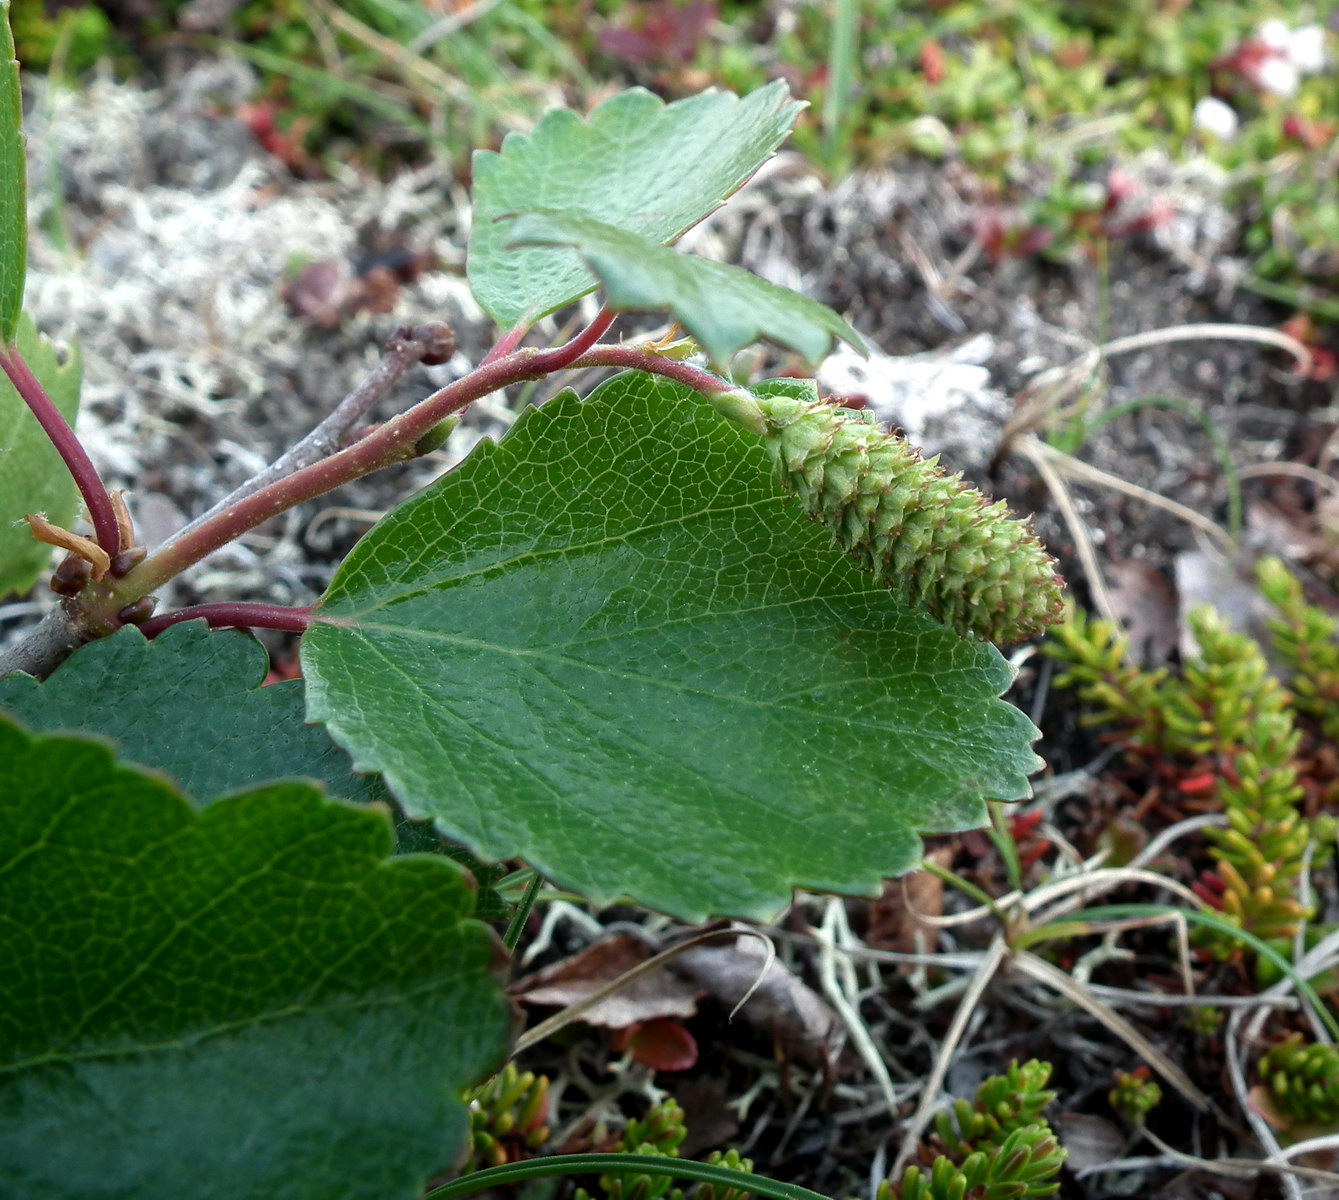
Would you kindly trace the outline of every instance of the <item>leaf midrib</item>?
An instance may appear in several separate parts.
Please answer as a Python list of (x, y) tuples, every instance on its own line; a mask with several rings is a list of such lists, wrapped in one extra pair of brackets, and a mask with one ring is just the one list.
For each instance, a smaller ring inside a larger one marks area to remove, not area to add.
[[(343, 627), (360, 622), (366, 614), (410, 601), (432, 592), (450, 590), (473, 580), (489, 578), (534, 562), (574, 555), (610, 546), (623, 544), (638, 536), (678, 525), (687, 527), (690, 522), (708, 519), (719, 513), (740, 513), (788, 502), (784, 495), (757, 498), (749, 503), (701, 509), (657, 522), (641, 525), (618, 534), (541, 549), (532, 549), (453, 575), (436, 578), (420, 587), (377, 600), (371, 607), (357, 612), (335, 612), (326, 617), (318, 606), (312, 619)], [(359, 577), (354, 573), (345, 583), (345, 593), (351, 592)]]

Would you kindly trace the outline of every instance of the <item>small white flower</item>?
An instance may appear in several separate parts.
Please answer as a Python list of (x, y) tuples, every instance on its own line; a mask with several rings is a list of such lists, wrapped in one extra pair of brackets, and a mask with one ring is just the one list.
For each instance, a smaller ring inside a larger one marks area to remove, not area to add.
[(1287, 58), (1270, 56), (1261, 61), (1255, 71), (1257, 87), (1281, 98), (1289, 98), (1295, 95), (1301, 82), (1297, 67)]
[(1325, 30), (1319, 24), (1311, 24), (1291, 31), (1287, 45), (1287, 56), (1293, 65), (1302, 76), (1321, 73), (1327, 66), (1327, 55), (1325, 43)]
[(1215, 97), (1207, 96), (1197, 102), (1192, 114), (1193, 127), (1198, 131), (1210, 134), (1222, 141), (1231, 140), (1237, 132), (1239, 119), (1235, 111), (1223, 101)]
[(1271, 49), (1281, 53), (1287, 52), (1293, 32), (1282, 19), (1274, 18), (1265, 21), (1257, 27), (1254, 36), (1254, 40)]

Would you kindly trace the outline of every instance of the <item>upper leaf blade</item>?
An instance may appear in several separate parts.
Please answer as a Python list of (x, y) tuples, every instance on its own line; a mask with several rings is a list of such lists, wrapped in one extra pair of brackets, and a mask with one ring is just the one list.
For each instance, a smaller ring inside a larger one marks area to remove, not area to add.
[(592, 290), (597, 282), (572, 249), (546, 247), (510, 252), (504, 247), (508, 234), (497, 218), (538, 207), (587, 215), (661, 243), (671, 242), (726, 201), (773, 153), (788, 134), (803, 104), (790, 99), (786, 83), (777, 81), (742, 98), (715, 90), (667, 105), (641, 88), (623, 92), (595, 108), (584, 121), (568, 109), (548, 113), (528, 135), (509, 134), (500, 152), (478, 151), (473, 159), (474, 205), (468, 255), (468, 278), (479, 304), (504, 328), (535, 320)]
[(269, 1200), (277, 1196), (412, 1200), (430, 1175), (449, 1165), (465, 1141), (466, 1113), (455, 1095), (502, 1059), (512, 1022), (493, 971), (497, 945), (486, 928), (468, 918), (473, 901), (465, 878), (446, 859), (418, 856), (388, 861), (392, 833), (385, 815), (327, 801), (305, 784), (281, 784), (218, 801), (197, 812), (161, 779), (113, 764), (105, 747), (87, 739), (35, 738), (0, 719), (0, 912), (5, 913), (5, 969), (0, 974), (0, 1195), (69, 1200), (133, 1195), (140, 1200)]
[(22, 122), (22, 103), (18, 65), (9, 20), (10, 0), (0, 0), (0, 349), (14, 341), (23, 299), (26, 268), (26, 166)]
[[(77, 489), (60, 456), (13, 385), (0, 372), (0, 598), (11, 592), (26, 592), (51, 560), (51, 547), (35, 541), (22, 518), (26, 513), (42, 513), (56, 525), (70, 526), (76, 511)], [(16, 344), (26, 363), (69, 424), (74, 424), (78, 410), (82, 369), (77, 346), (73, 347), (67, 361), (62, 364), (49, 340), (39, 335), (30, 317), (20, 316)]]
[(382, 520), (343, 563), (302, 642), (309, 717), (324, 721), (361, 769), (380, 770), (404, 806), (491, 859), (522, 857), (557, 881), (605, 902), (623, 895), (690, 920), (716, 913), (768, 918), (788, 900), (792, 886), (865, 893), (917, 861), (920, 832), (984, 824), (983, 796), (1026, 796), (1035, 730), (1018, 711), (996, 699), (1012, 675), (994, 647), (963, 641), (926, 616), (905, 609), (856, 567), (775, 488), (761, 444), (668, 381), (631, 373), (609, 381), (584, 403), (569, 394), (526, 413), (500, 445), (480, 447), (462, 467)]
[(527, 212), (511, 223), (508, 244), (574, 247), (604, 287), (608, 305), (614, 310), (668, 310), (682, 327), (696, 339), (713, 363), (723, 367), (735, 352), (764, 338), (797, 352), (812, 364), (825, 358), (835, 339), (842, 339), (863, 353), (863, 341), (847, 322), (827, 306), (736, 267), (677, 252), (636, 234), (587, 217), (561, 212)]

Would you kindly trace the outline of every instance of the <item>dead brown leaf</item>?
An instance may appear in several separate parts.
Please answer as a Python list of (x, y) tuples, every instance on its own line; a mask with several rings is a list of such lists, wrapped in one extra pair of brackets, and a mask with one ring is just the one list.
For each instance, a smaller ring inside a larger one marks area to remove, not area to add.
[[(625, 933), (602, 940), (573, 956), (518, 981), (510, 990), (524, 1003), (562, 1007), (581, 1002), (650, 958), (654, 951), (638, 939)], [(618, 1029), (663, 1017), (688, 1017), (694, 1015), (700, 990), (663, 968), (631, 982), (627, 987), (593, 1005), (580, 1016), (588, 1024)]]
[(767, 951), (754, 937), (741, 937), (732, 944), (695, 946), (674, 960), (673, 969), (707, 992), (726, 1008), (733, 1009), (757, 983), (756, 989), (741, 1009), (737, 1017), (773, 1037), (782, 1053), (808, 1066), (830, 1066), (836, 1052), (839, 1023), (826, 1002), (783, 964), (774, 960), (760, 977)]

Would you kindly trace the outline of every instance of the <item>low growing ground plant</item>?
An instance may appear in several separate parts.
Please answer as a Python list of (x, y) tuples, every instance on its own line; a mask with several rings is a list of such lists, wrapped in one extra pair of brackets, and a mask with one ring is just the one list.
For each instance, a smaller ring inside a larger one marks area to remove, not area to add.
[[(599, 905), (624, 898), (683, 919), (775, 916), (797, 887), (867, 895), (918, 861), (920, 832), (984, 825), (987, 800), (1026, 796), (1036, 729), (1000, 697), (1013, 673), (991, 642), (1025, 639), (1059, 616), (1059, 579), (1032, 532), (858, 413), (826, 404), (807, 380), (732, 383), (730, 356), (763, 337), (812, 361), (857, 333), (829, 309), (735, 269), (679, 254), (668, 245), (737, 190), (784, 140), (800, 108), (780, 83), (741, 97), (713, 91), (669, 105), (638, 89), (614, 96), (586, 117), (560, 110), (475, 161), (469, 276), (475, 296), (504, 332), (474, 370), (376, 428), (353, 433), (371, 400), (412, 364), (450, 356), (451, 332), (431, 323), (397, 332), (378, 371), (283, 458), (150, 553), (139, 543), (130, 503), (105, 488), (72, 428), (78, 396), (78, 357), (61, 358), (22, 314), (25, 230), (18, 65), (0, 46), (0, 365), (10, 385), (0, 397), (0, 587), (23, 592), (46, 571), (51, 546), (66, 552), (50, 581), (61, 604), (0, 658), (0, 910), (6, 921), (0, 988), (0, 1195), (62, 1197), (418, 1196), (427, 1180), (461, 1160), (470, 1132), (464, 1089), (495, 1073), (510, 1052), (515, 1023), (497, 977), (506, 955), (482, 919), (507, 918), (489, 864), (520, 861), (535, 873), (504, 940), (513, 947), (541, 875)], [(158, 613), (157, 588), (274, 514), (432, 450), (465, 406), (500, 388), (590, 366), (620, 370), (585, 398), (565, 391), (386, 516), (351, 553), (318, 603), (304, 609), (226, 602)], [(523, 344), (535, 321), (600, 287), (605, 307), (571, 342), (549, 350)], [(262, 688), (266, 656), (241, 628), (301, 633), (301, 679)], [(665, 310), (687, 334), (675, 342), (604, 341), (620, 311)], [(728, 1166), (685, 1165), (690, 1178), (739, 1182)], [(804, 1190), (748, 1177), (748, 1191), (790, 1197)]]

